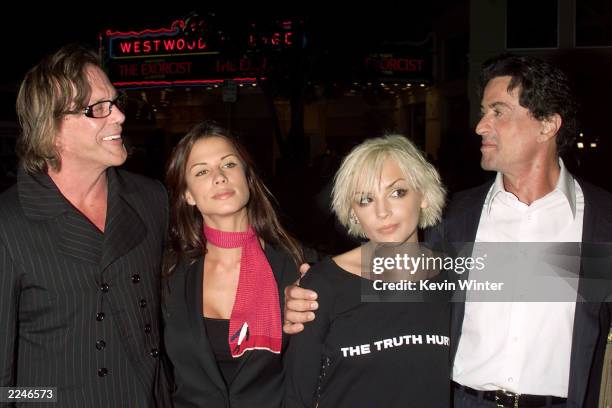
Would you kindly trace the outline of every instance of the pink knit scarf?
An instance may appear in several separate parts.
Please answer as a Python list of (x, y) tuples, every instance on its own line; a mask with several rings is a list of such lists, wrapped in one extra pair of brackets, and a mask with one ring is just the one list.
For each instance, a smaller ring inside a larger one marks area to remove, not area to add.
[(282, 340), (282, 334), (278, 288), (272, 270), (262, 249), (254, 230), (250, 227), (246, 232), (225, 232), (204, 225), (204, 233), (206, 240), (212, 244), (221, 248), (242, 248), (239, 280), (235, 300), (230, 319), (228, 339), (232, 356), (236, 358), (241, 356), (246, 350), (259, 349), (267, 350), (275, 353), (280, 353)]

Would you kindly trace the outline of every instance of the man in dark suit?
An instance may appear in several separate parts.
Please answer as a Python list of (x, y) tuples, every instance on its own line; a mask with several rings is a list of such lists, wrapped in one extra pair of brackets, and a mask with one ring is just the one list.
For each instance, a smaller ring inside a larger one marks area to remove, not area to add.
[[(481, 73), (482, 117), (475, 130), (482, 138), (482, 169), (498, 172), (495, 181), (474, 189), (459, 193), (452, 199), (441, 225), (427, 239), (451, 242), (581, 242), (586, 244), (612, 241), (612, 195), (588, 183), (576, 180), (566, 169), (558, 155), (574, 143), (576, 128), (576, 107), (565, 76), (560, 70), (540, 60), (522, 57), (502, 56), (486, 62)], [(455, 304), (453, 316), (453, 382), (455, 407), (537, 406), (550, 407), (597, 407), (604, 350), (610, 323), (609, 303), (568, 301), (551, 303), (469, 302)], [(296, 287), (286, 289), (287, 304), (285, 331), (291, 333), (300, 331), (303, 323), (313, 319), (317, 295)], [(585, 250), (583, 245), (581, 283), (585, 283)]]
[[(159, 294), (160, 269), (167, 218), (167, 200), (165, 190), (160, 183), (117, 169), (126, 160), (127, 154), (122, 139), (124, 97), (117, 92), (102, 69), (95, 53), (78, 46), (66, 46), (43, 60), (26, 74), (18, 95), (17, 110), (23, 131), (18, 141), (18, 153), (21, 162), (16, 185), (0, 195), (0, 378), (2, 387), (56, 387), (58, 407), (152, 407), (157, 402), (155, 380), (160, 373)], [(43, 401), (50, 395), (46, 392), (39, 400)]]
[[(447, 242), (582, 242), (581, 288), (587, 285), (591, 275), (603, 271), (586, 268), (585, 260), (595, 243), (612, 242), (612, 195), (588, 183), (576, 179), (568, 172), (559, 156), (576, 141), (576, 110), (566, 76), (552, 65), (533, 58), (505, 56), (486, 61), (481, 74), (482, 116), (475, 130), (482, 138), (482, 168), (498, 172), (495, 181), (457, 194), (450, 203), (440, 228), (441, 239)], [(595, 407), (598, 401), (604, 350), (610, 325), (609, 302), (570, 302), (490, 303), (467, 302), (455, 304), (453, 316), (453, 375), (456, 407), (532, 406)]]

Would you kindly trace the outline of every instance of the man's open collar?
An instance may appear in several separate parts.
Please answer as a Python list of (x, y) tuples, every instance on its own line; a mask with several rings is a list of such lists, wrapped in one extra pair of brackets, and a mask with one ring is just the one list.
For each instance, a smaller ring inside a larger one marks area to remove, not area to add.
[[(568, 172), (561, 158), (559, 158), (560, 174), (556, 185), (553, 191), (557, 190), (561, 192), (567, 200), (573, 216), (575, 219), (576, 213), (576, 201), (575, 184), (573, 176)], [(498, 172), (485, 201), (485, 206), (487, 211), (487, 215), (489, 215), (491, 211), (493, 201), (498, 194), (506, 191), (503, 184), (503, 173)]]

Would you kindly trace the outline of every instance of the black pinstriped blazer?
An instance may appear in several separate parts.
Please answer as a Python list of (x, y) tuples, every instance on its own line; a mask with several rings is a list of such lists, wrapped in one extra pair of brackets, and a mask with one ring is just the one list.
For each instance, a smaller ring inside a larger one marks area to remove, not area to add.
[(160, 268), (167, 218), (167, 196), (161, 183), (111, 167), (108, 171), (108, 202), (105, 232), (101, 232), (65, 199), (46, 173), (32, 176), (20, 170), (16, 184), (0, 196), (0, 386), (57, 386), (58, 407), (147, 407), (153, 405), (154, 379), (159, 369), (160, 337), (159, 310)]

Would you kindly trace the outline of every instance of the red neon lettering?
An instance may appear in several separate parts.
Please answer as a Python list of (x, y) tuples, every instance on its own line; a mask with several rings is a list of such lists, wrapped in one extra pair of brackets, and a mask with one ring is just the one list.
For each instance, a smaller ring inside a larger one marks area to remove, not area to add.
[[(393, 58), (387, 58), (380, 61), (376, 64), (377, 68), (382, 71), (410, 72), (413, 72), (422, 70), (422, 65), (425, 60), (419, 59)], [(370, 64), (372, 60), (366, 59), (366, 65)]]
[(131, 43), (129, 42), (120, 42), (120, 46), (121, 52), (125, 54), (125, 53), (129, 53), (131, 49)]
[(271, 43), (274, 45), (278, 45), (280, 42), (280, 33), (277, 32), (272, 35)]
[(182, 73), (190, 73), (191, 71), (191, 62), (185, 62), (180, 64), (180, 65), (182, 68), (181, 74)]
[(126, 41), (119, 43), (119, 49), (122, 54), (135, 54), (157, 52), (162, 52), (202, 50), (209, 48), (206, 42), (203, 38), (188, 40), (183, 38), (175, 39), (169, 38), (171, 39), (166, 39)]
[(180, 66), (182, 69), (180, 73), (190, 73), (191, 71), (191, 62), (183, 62), (185, 63), (181, 63)]
[(167, 40), (163, 40), (164, 46), (164, 48), (167, 52), (168, 50), (170, 51), (174, 50), (175, 42), (175, 40), (173, 39), (169, 39)]
[(191, 73), (191, 62), (171, 63), (165, 62), (160, 63), (149, 63), (141, 65), (141, 74), (145, 76), (152, 75), (169, 75)]
[(291, 32), (286, 32), (284, 38), (284, 43), (289, 46), (292, 46), (293, 44), (293, 39), (292, 41), (293, 33)]
[(137, 75), (137, 68), (136, 64), (121, 64), (123, 65), (119, 65), (120, 72), (120, 76), (122, 77), (129, 76), (133, 76)]
[(221, 61), (223, 60), (218, 60), (216, 63), (216, 70), (221, 73), (224, 72), (235, 72), (236, 68), (232, 62), (232, 61), (227, 60)]

